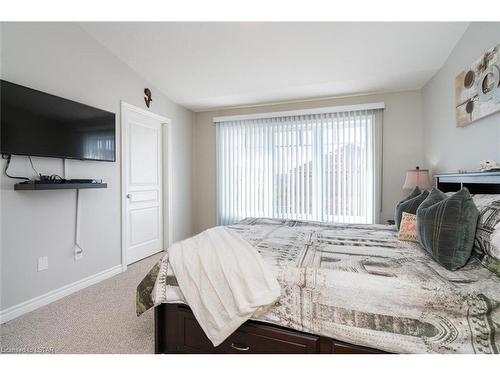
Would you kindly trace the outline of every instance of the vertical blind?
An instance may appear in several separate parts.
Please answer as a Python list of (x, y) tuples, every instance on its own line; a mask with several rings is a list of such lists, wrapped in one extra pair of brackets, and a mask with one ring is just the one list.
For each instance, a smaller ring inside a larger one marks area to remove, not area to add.
[(217, 192), (218, 222), (222, 225), (230, 224), (247, 217), (267, 217), (287, 219), (312, 220), (333, 223), (377, 223), (380, 206), (381, 143), (382, 109), (362, 110), (237, 120), (215, 121), (217, 136)]

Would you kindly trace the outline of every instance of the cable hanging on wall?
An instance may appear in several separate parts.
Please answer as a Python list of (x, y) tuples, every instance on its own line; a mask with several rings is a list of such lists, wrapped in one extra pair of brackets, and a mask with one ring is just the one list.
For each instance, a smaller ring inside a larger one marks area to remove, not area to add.
[[(14, 176), (9, 174), (8, 171), (12, 157), (12, 155), (10, 154), (2, 154), (2, 159), (7, 160), (4, 172), (7, 177), (14, 179), (20, 179), (28, 181), (31, 180), (29, 177), (19, 176)], [(31, 158), (31, 156), (27, 156), (28, 159), (30, 163), (31, 167), (37, 176), (41, 177), (41, 175), (36, 169)]]
[(79, 210), (80, 212), (79, 205), (79, 193), (80, 189), (76, 189), (76, 206), (75, 227), (75, 240), (74, 238), (75, 245), (74, 249), (75, 253), (75, 259), (80, 259), (83, 255), (83, 248), (80, 246), (79, 241)]
[(7, 154), (2, 154), (2, 159), (7, 160), (6, 163), (6, 165), (4, 171), (5, 175), (10, 178), (15, 179), (27, 180), (28, 182), (30, 179), (30, 178), (22, 176), (17, 176), (9, 175), (8, 171), (9, 165), (10, 167), (11, 157), (13, 155)]
[(29, 161), (33, 170), (36, 174), (37, 175), (40, 177), (41, 177), (41, 175), (35, 168), (33, 162), (31, 158), (31, 156), (28, 156)]

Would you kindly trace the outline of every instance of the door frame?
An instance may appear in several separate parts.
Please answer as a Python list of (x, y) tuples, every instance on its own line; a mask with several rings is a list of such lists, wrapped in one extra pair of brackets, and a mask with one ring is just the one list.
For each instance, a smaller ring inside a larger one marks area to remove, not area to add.
[(172, 175), (171, 158), (172, 152), (171, 129), (172, 121), (168, 118), (122, 101), (121, 100), (120, 119), (121, 174), (120, 180), (122, 185), (120, 189), (121, 195), (121, 260), (122, 272), (127, 271), (126, 254), (127, 233), (126, 226), (126, 214), (125, 210), (126, 202), (125, 160), (126, 162), (125, 147), (124, 112), (130, 110), (149, 117), (153, 119), (158, 120), (162, 123), (162, 172), (163, 176), (162, 187), (163, 202), (162, 206), (163, 216), (163, 250), (166, 250), (172, 243), (173, 227), (172, 214), (171, 210), (172, 206)]

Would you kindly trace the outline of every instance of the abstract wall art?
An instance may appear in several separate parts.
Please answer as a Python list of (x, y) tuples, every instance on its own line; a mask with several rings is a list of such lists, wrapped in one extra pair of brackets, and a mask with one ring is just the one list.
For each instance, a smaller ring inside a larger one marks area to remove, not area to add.
[(498, 111), (500, 111), (500, 43), (489, 49), (466, 69), (457, 76), (455, 81), (456, 91), (456, 127), (464, 127), (475, 121)]

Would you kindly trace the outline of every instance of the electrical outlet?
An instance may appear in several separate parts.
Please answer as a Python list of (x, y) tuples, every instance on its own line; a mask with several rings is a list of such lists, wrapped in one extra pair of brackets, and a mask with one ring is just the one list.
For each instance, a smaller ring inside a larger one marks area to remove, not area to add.
[(38, 260), (38, 266), (37, 268), (39, 272), (44, 270), (48, 269), (48, 257), (46, 256), (42, 257), (39, 257)]
[(74, 248), (74, 252), (75, 260), (79, 260), (83, 258), (83, 248), (82, 250), (79, 246), (75, 246)]

